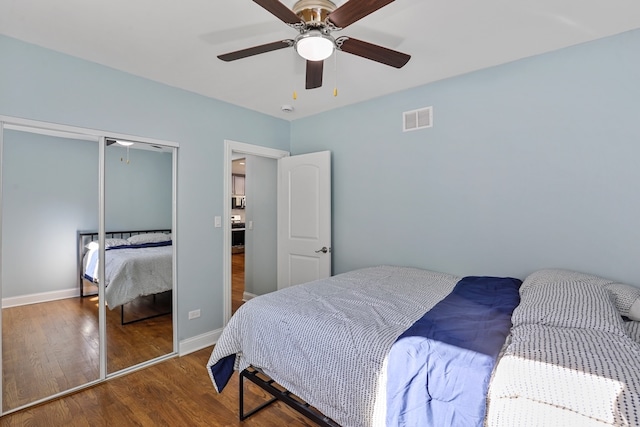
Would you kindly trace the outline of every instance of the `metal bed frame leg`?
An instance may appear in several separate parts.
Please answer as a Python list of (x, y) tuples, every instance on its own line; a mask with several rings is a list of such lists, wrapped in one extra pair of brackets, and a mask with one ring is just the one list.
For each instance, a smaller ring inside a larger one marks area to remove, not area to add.
[[(122, 326), (154, 318), (167, 315), (172, 313), (172, 309), (167, 312), (160, 313), (154, 314), (149, 316), (136, 319), (125, 322), (124, 317), (124, 308), (126, 304), (120, 305), (121, 309), (121, 324)], [(156, 302), (156, 294), (153, 294), (153, 299), (154, 305)]]
[(243, 421), (256, 413), (269, 406), (273, 403), (278, 400), (276, 397), (272, 397), (270, 400), (255, 408), (247, 413), (244, 412), (244, 380), (246, 376), (244, 369), (240, 374), (239, 387), (239, 417), (240, 421)]
[[(240, 372), (239, 385), (239, 408), (240, 406), (239, 416), (241, 421), (267, 407), (276, 401), (281, 401), (290, 408), (298, 412), (321, 427), (340, 427), (335, 421), (313, 410), (309, 404), (293, 397), (294, 395), (288, 390), (275, 387), (276, 382), (251, 365), (250, 367)], [(270, 400), (256, 408), (245, 414), (244, 411), (244, 378), (249, 380), (272, 396)], [(259, 373), (269, 379), (263, 379), (258, 376)]]

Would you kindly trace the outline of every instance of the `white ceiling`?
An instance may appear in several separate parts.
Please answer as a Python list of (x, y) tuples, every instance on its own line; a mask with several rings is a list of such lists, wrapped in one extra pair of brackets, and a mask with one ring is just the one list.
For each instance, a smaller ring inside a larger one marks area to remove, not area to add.
[[(347, 35), (409, 54), (413, 57), (403, 69), (397, 69), (345, 53), (339, 52), (325, 62), (324, 83), (322, 89), (304, 90), (305, 63), (291, 47), (228, 63), (217, 59), (217, 55), (257, 45), (295, 37), (297, 33), (251, 0), (0, 0), (0, 33), (12, 37), (143, 77), (278, 117), (291, 120), (457, 75), (634, 29), (640, 28), (640, 3), (636, 0), (397, 0), (334, 35)], [(282, 104), (291, 104), (296, 109), (289, 114), (281, 111)], [(282, 0), (291, 8), (296, 0)], [(332, 96), (337, 82), (338, 97)], [(292, 99), (296, 90), (297, 100)]]

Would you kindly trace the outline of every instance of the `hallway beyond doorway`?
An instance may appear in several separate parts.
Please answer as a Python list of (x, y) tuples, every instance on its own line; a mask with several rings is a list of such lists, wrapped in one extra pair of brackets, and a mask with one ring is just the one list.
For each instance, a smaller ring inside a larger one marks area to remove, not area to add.
[(245, 253), (237, 253), (232, 255), (231, 271), (232, 281), (232, 314), (236, 312), (239, 307), (244, 303), (243, 299), (245, 280), (245, 269), (244, 265), (245, 261)]

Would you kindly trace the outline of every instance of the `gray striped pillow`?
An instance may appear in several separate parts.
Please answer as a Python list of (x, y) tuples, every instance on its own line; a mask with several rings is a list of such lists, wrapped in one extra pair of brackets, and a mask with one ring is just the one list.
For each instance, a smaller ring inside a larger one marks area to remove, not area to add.
[(640, 320), (640, 288), (620, 283), (612, 283), (605, 286), (613, 300), (616, 307), (620, 313), (622, 315), (636, 321)]

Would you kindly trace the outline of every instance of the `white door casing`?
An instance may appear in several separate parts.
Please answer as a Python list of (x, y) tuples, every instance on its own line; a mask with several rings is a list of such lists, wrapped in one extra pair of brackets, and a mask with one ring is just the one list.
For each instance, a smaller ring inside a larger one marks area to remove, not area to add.
[(320, 152), (281, 158), (278, 162), (278, 289), (331, 276), (331, 174), (330, 151)]

